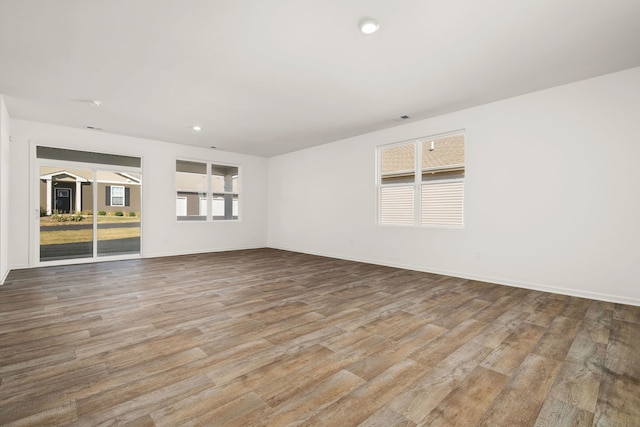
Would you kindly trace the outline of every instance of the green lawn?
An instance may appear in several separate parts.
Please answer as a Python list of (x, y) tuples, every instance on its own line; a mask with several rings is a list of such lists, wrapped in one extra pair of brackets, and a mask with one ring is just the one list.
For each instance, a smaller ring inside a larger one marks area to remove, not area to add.
[[(93, 225), (93, 215), (84, 215), (82, 221), (55, 221), (49, 216), (40, 217), (40, 227), (53, 227), (64, 226), (71, 229), (57, 230), (53, 229), (40, 230), (40, 245), (47, 245), (71, 243), (90, 242), (93, 240), (93, 229), (87, 227)], [(132, 227), (118, 227), (98, 229), (98, 241), (140, 237), (140, 227), (130, 226)], [(141, 222), (139, 216), (116, 216), (97, 216), (98, 227), (104, 224), (128, 224)], [(78, 229), (72, 228), (78, 225)]]
[[(91, 242), (93, 238), (93, 229), (80, 229), (77, 230), (44, 231), (40, 233), (40, 245), (46, 245), (85, 242)], [(110, 240), (127, 238), (140, 237), (140, 227), (129, 227), (125, 228), (118, 228), (98, 229), (98, 240)]]

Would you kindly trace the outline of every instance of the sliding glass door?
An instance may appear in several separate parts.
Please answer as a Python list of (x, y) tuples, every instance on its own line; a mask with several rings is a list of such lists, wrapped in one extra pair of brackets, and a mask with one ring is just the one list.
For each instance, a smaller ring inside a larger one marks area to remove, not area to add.
[(97, 226), (97, 256), (140, 254), (140, 206), (141, 174), (133, 172), (125, 173), (114, 171), (107, 171), (97, 170), (98, 194), (97, 201), (98, 205)]
[(40, 261), (47, 261), (86, 258), (91, 258), (93, 254), (94, 240), (92, 213), (93, 170), (68, 167), (64, 168), (53, 166), (44, 165), (39, 167), (39, 190), (40, 210), (39, 225)]
[[(141, 206), (142, 176), (140, 168), (117, 165), (105, 165), (49, 159), (37, 159), (38, 186), (36, 191), (39, 205), (39, 214), (37, 230), (37, 263), (67, 263), (74, 260), (82, 262), (108, 258), (127, 258), (139, 256), (141, 249)], [(108, 160), (117, 159), (121, 156), (106, 155)], [(91, 155), (100, 160), (99, 154), (87, 153)]]

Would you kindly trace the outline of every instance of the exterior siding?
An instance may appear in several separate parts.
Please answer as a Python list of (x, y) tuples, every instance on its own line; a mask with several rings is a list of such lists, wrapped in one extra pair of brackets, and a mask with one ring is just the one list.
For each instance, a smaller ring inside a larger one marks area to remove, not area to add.
[(83, 184), (82, 189), (82, 211), (92, 211), (93, 201), (93, 184)]
[[(122, 211), (123, 212), (133, 212), (140, 213), (141, 195), (141, 188), (137, 185), (128, 185), (112, 184), (98, 183), (98, 197), (97, 202), (98, 211), (102, 210), (108, 212)], [(130, 189), (130, 206), (107, 206), (105, 202), (106, 196), (106, 186), (112, 186), (110, 185), (122, 186)]]
[[(98, 198), (97, 211), (103, 210), (107, 212), (114, 212), (116, 211), (140, 213), (141, 197), (141, 187), (137, 185), (127, 186), (123, 186), (130, 189), (130, 206), (107, 206), (105, 202), (105, 187), (112, 184), (98, 183)], [(93, 184), (82, 183), (82, 194), (81, 201), (82, 205), (79, 210), (75, 205), (75, 194), (76, 186), (74, 182), (67, 182), (59, 181), (55, 187), (52, 186), (52, 209), (55, 209), (54, 198), (53, 192), (55, 188), (69, 188), (72, 192), (72, 211), (92, 211), (93, 201)], [(39, 201), (41, 209), (46, 209), (47, 203), (46, 182), (41, 180), (39, 188), (40, 190)], [(196, 213), (198, 208), (196, 199)]]
[(200, 215), (199, 209), (200, 205), (200, 195), (196, 193), (182, 192), (178, 192), (176, 197), (183, 197), (187, 199), (187, 216), (196, 216)]

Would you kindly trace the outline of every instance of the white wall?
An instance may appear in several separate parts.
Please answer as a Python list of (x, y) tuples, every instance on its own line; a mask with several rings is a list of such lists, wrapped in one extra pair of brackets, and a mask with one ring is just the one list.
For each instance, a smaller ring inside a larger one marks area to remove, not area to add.
[[(640, 67), (392, 128), (269, 159), (269, 215), (268, 244), (272, 247), (422, 270), (531, 288), (640, 305), (640, 167)], [(375, 151), (378, 145), (466, 128), (465, 229), (425, 228), (376, 225)]]
[[(10, 268), (22, 268), (30, 266), (30, 241), (33, 237), (35, 217), (30, 211), (29, 194), (30, 173), (34, 177), (37, 172), (30, 171), (31, 141), (43, 145), (80, 150), (142, 157), (143, 180), (142, 199), (142, 253), (147, 257), (261, 247), (266, 245), (267, 202), (266, 197), (267, 160), (263, 158), (189, 146), (45, 124), (20, 120), (12, 120), (11, 125), (12, 140), (10, 181), (12, 185), (9, 201), (11, 207), (10, 226)], [(242, 222), (177, 222), (175, 215), (175, 162), (177, 157), (198, 160), (238, 164), (242, 166), (241, 186)]]
[(10, 118), (3, 99), (0, 95), (0, 284), (3, 283), (9, 271), (8, 251), (9, 238), (8, 234), (9, 228), (8, 216), (9, 212), (9, 207), (8, 198), (10, 186), (9, 185), (9, 169), (10, 161), (9, 157), (10, 137)]

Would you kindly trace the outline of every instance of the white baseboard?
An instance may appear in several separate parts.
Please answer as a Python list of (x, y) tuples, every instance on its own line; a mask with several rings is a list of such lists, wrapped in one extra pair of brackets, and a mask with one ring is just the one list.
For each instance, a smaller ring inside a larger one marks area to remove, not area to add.
[(267, 246), (261, 245), (257, 246), (251, 245), (250, 246), (246, 246), (230, 247), (209, 249), (205, 250), (183, 251), (172, 251), (168, 252), (146, 253), (142, 258), (155, 258), (176, 256), (201, 254), (208, 253), (213, 253), (230, 251), (258, 249), (264, 248)]
[(13, 266), (9, 269), (12, 270), (18, 270), (31, 268), (33, 267), (27, 264), (20, 264), (22, 265)]
[(3, 274), (1, 278), (0, 279), (0, 286), (4, 284), (7, 277), (11, 271), (11, 269), (7, 269)]
[(448, 276), (471, 280), (486, 282), (544, 292), (609, 302), (629, 305), (640, 306), (640, 299), (569, 288), (558, 287), (535, 283), (512, 280), (500, 277), (471, 275), (466, 273), (434, 269), (429, 269), (422, 266), (417, 266), (408, 264), (383, 262), (375, 260), (331, 254), (313, 251), (309, 251), (279, 246), (270, 245), (269, 248), (320, 256), (347, 260), (404, 269)]

